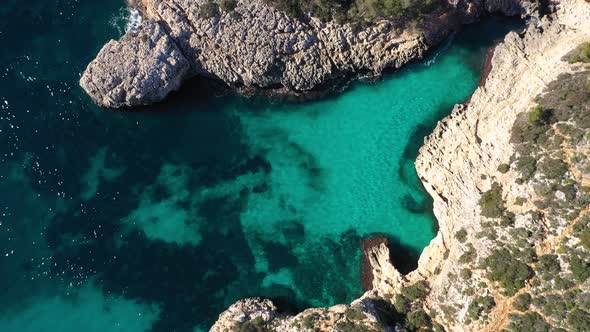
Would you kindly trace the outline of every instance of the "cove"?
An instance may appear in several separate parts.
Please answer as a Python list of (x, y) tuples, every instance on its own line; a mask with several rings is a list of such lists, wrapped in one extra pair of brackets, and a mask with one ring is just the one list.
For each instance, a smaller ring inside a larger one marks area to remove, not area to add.
[(453, 104), (466, 100), (477, 86), (487, 48), (519, 24), (509, 19), (492, 17), (459, 33), (426, 59), (371, 83), (353, 83), (338, 95), (312, 102), (292, 103), (234, 97), (212, 97), (216, 89), (201, 81), (194, 81), (164, 103), (133, 112), (119, 113), (96, 108), (78, 86), (79, 74), (105, 41), (120, 35), (126, 23), (122, 1), (28, 1), (26, 6), (10, 0), (0, 8), (0, 42), (12, 46), (0, 53), (0, 217), (0, 287), (6, 290), (0, 300), (0, 331), (206, 331), (220, 312), (237, 300), (249, 296), (269, 297), (288, 310), (350, 302), (363, 293), (360, 280), (360, 240), (373, 234), (385, 234), (396, 244), (394, 255), (400, 268), (408, 270), (415, 266), (419, 254), (437, 232), (430, 201), (415, 173), (414, 161), (421, 142), (439, 120), (450, 112)]

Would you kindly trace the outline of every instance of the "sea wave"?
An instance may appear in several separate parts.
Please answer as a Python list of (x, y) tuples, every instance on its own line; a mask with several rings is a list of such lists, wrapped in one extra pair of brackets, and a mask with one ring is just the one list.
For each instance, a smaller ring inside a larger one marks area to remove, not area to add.
[(112, 17), (109, 21), (110, 25), (114, 27), (121, 35), (128, 32), (137, 30), (141, 24), (143, 19), (140, 13), (137, 9), (124, 7), (120, 9), (118, 13)]

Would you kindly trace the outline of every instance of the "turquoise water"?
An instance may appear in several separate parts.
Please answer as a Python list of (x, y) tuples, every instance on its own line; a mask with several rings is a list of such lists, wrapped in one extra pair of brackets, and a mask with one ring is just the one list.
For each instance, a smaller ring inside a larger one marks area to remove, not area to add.
[(385, 233), (395, 244), (395, 260), (403, 271), (415, 266), (418, 255), (434, 236), (436, 225), (431, 214), (431, 203), (416, 176), (413, 163), (423, 138), (454, 104), (467, 99), (477, 85), (486, 48), (516, 25), (511, 21), (493, 17), (457, 35), (427, 61), (410, 66), (375, 83), (354, 83), (340, 95), (315, 102), (291, 103), (233, 97), (212, 97), (216, 90), (205, 82), (194, 80), (165, 103), (126, 114), (94, 107), (76, 84), (82, 70), (108, 38), (117, 38), (124, 31), (126, 11), (122, 0), (95, 2), (87, 0), (4, 1), (0, 9), (0, 43), (9, 46), (0, 53), (0, 199), (0, 331), (206, 331), (220, 312), (236, 300), (248, 296), (271, 297), (283, 307), (291, 310), (349, 302), (363, 293), (360, 281), (360, 241), (371, 234)]

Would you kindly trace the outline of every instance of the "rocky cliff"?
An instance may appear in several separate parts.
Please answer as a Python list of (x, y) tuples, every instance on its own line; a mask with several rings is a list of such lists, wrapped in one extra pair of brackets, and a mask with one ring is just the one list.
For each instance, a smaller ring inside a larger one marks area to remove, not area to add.
[(532, 20), (524, 33), (511, 33), (496, 48), (491, 62), (492, 68), (483, 86), (479, 87), (467, 103), (455, 106), (451, 115), (439, 122), (433, 133), (427, 137), (416, 162), (418, 174), (434, 200), (434, 211), (439, 223), (439, 233), (420, 257), (418, 269), (407, 275), (400, 274), (391, 263), (388, 247), (381, 245), (370, 249), (368, 253), (373, 269), (373, 289), (351, 304), (324, 309), (309, 309), (295, 316), (280, 315), (270, 302), (254, 299), (238, 302), (220, 316), (212, 331), (236, 331), (242, 328), (256, 328), (261, 331), (327, 331), (418, 330), (424, 328), (453, 331), (547, 331), (551, 330), (586, 331), (590, 329), (590, 162), (590, 15), (590, 3), (580, 0), (562, 0), (556, 3), (555, 12), (538, 20)]
[(422, 58), (425, 52), (442, 41), (457, 25), (474, 21), (486, 12), (498, 12), (510, 15), (530, 13), (536, 9), (535, 1), (523, 0), (450, 0), (426, 18), (422, 24), (384, 20), (367, 25), (326, 23), (312, 17), (303, 20), (290, 17), (259, 0), (239, 0), (234, 8), (222, 10), (217, 7), (208, 8), (209, 0), (134, 0), (129, 3), (141, 11), (144, 23), (118, 40), (107, 43), (83, 73), (80, 84), (98, 105), (114, 108), (149, 104), (163, 99), (169, 92), (177, 89), (186, 78), (198, 75), (220, 80), (232, 88), (244, 93), (261, 92), (288, 95), (300, 95), (337, 86), (354, 77), (380, 74), (384, 68), (398, 68), (410, 61)]

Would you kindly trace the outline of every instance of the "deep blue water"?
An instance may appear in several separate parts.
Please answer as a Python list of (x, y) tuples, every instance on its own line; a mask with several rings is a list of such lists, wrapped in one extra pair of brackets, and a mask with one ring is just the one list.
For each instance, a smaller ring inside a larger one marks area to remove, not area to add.
[(107, 40), (123, 33), (126, 13), (122, 0), (91, 1), (47, 0), (4, 0), (0, 13), (0, 89), (0, 290), (0, 331), (195, 331), (207, 329), (221, 311), (240, 297), (265, 296), (293, 309), (348, 302), (362, 294), (360, 279), (360, 239), (374, 233), (388, 234), (397, 245), (397, 261), (409, 269), (436, 232), (430, 202), (415, 174), (413, 163), (422, 139), (455, 103), (465, 100), (477, 86), (485, 50), (514, 26), (514, 22), (494, 17), (459, 34), (425, 63), (415, 64), (376, 83), (355, 83), (339, 96), (313, 102), (295, 104), (212, 96), (214, 89), (205, 82), (193, 81), (163, 104), (124, 113), (101, 109), (93, 105), (77, 84), (81, 72)]

